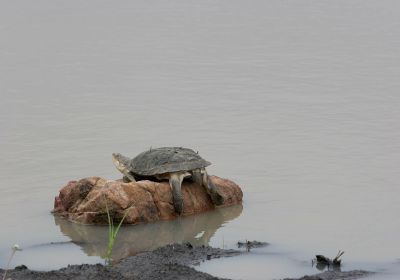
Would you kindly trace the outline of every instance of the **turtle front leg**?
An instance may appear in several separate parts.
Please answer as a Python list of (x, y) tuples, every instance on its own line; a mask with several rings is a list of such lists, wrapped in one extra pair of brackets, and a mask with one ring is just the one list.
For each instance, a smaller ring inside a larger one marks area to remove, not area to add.
[(124, 171), (120, 171), (123, 173), (124, 176), (123, 179), (125, 182), (125, 179), (129, 179), (126, 181), (136, 182), (136, 180), (132, 174), (126, 169), (122, 170)]
[(202, 179), (202, 184), (206, 189), (211, 198), (211, 199), (215, 206), (216, 205), (221, 205), (224, 203), (224, 199), (218, 192), (216, 187), (209, 177), (204, 167), (201, 171)]
[(181, 215), (183, 211), (183, 198), (181, 190), (181, 185), (185, 175), (184, 173), (171, 173), (170, 176), (169, 183), (171, 187), (172, 191), (173, 200), (174, 208), (177, 214)]

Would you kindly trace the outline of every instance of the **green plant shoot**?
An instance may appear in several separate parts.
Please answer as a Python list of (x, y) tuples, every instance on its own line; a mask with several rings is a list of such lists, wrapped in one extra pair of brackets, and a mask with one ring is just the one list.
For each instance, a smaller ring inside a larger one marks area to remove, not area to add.
[(109, 212), (107, 201), (106, 202), (106, 209), (108, 220), (108, 231), (109, 229), (108, 236), (108, 245), (106, 255), (105, 257), (106, 263), (111, 264), (112, 260), (111, 256), (114, 244), (119, 230), (128, 212), (129, 208), (125, 211), (124, 215), (118, 225), (115, 227), (113, 220), (112, 218), (111, 220), (110, 210)]

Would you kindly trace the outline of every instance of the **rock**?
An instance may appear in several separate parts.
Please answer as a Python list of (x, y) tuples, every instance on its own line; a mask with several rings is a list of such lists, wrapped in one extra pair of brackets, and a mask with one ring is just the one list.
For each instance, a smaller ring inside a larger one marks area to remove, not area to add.
[(20, 270), (27, 270), (28, 268), (26, 265), (22, 264), (22, 265), (17, 266), (13, 269), (17, 271)]
[[(108, 180), (98, 177), (90, 177), (75, 181), (71, 181), (61, 189), (59, 195), (55, 199), (53, 213), (60, 215), (72, 221), (87, 224), (107, 224), (108, 220), (106, 211), (107, 207), (114, 220), (119, 222), (125, 214), (124, 224), (134, 224), (151, 222), (159, 220), (169, 220), (177, 217), (173, 206), (171, 189), (168, 182), (155, 182), (146, 180), (135, 182), (126, 183), (121, 180), (113, 181)], [(184, 200), (184, 207), (182, 216), (208, 211), (214, 209), (215, 207), (205, 189), (201, 186), (189, 181), (184, 181), (182, 185), (182, 192)], [(225, 203), (219, 207), (228, 206), (241, 203), (243, 194), (239, 186), (230, 180), (220, 178), (216, 176), (210, 176), (218, 191), (224, 197)]]

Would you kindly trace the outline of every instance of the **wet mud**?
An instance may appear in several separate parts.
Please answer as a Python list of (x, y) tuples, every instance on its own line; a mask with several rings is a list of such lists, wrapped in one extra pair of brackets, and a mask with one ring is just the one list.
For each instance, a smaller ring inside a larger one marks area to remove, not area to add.
[[(188, 243), (186, 244), (176, 244), (164, 246), (153, 251), (141, 253), (124, 259), (113, 266), (105, 266), (101, 264), (90, 265), (86, 264), (80, 265), (72, 265), (58, 270), (50, 271), (33, 271), (23, 266), (7, 271), (7, 278), (14, 280), (54, 280), (77, 279), (97, 279), (101, 280), (110, 279), (123, 280), (127, 279), (144, 280), (179, 279), (177, 280), (189, 279), (200, 280), (223, 279), (196, 270), (195, 267), (201, 262), (217, 258), (238, 256), (242, 251), (221, 249), (204, 246), (194, 247)], [(289, 280), (314, 280), (359, 279), (369, 274), (369, 272), (363, 271), (351, 271), (347, 272), (333, 271), (328, 271), (323, 273), (311, 276), (306, 276), (296, 279), (286, 279)], [(3, 275), (4, 270), (0, 270), (0, 275)]]

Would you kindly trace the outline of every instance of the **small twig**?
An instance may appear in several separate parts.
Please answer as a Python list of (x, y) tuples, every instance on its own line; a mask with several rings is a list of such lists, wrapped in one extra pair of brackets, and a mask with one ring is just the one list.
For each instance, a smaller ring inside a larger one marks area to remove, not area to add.
[(334, 262), (339, 260), (339, 259), (344, 253), (344, 251), (339, 250), (337, 255), (334, 259), (333, 262), (334, 260)]
[(340, 265), (341, 263), (340, 257), (344, 254), (344, 251), (339, 250), (337, 255), (333, 260), (333, 264), (336, 265)]

